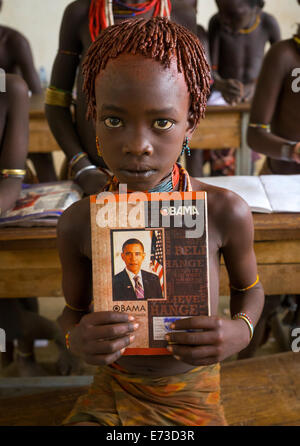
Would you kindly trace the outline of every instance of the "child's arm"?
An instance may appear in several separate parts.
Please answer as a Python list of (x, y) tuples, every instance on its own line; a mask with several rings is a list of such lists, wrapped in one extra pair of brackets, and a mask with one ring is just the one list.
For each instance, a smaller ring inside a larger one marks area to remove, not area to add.
[(241, 102), (244, 95), (244, 88), (242, 82), (236, 79), (225, 79), (220, 76), (219, 71), (220, 32), (220, 24), (218, 14), (215, 14), (211, 19), (209, 23), (208, 35), (209, 39), (210, 55), (213, 76), (214, 82), (214, 88), (222, 93), (225, 100), (231, 105), (235, 105)]
[(269, 35), (269, 41), (271, 45), (281, 40), (281, 32), (279, 24), (275, 17), (269, 14), (265, 13), (264, 14), (264, 23)]
[(41, 94), (42, 90), (38, 74), (35, 68), (34, 64), (33, 57), (30, 45), (27, 39), (21, 34), (15, 31), (10, 38), (10, 49), (17, 61), (17, 64), (21, 70), (22, 76), (26, 82), (30, 91), (34, 94)]
[(126, 314), (114, 312), (100, 312), (90, 313), (90, 306), (92, 299), (92, 268), (91, 261), (85, 253), (91, 248), (86, 245), (85, 239), (90, 243), (89, 207), (87, 198), (73, 205), (65, 211), (59, 221), (58, 228), (58, 246), (62, 268), (63, 278), (62, 283), (63, 291), (67, 304), (58, 320), (60, 326), (64, 335), (69, 332), (68, 342), (71, 352), (85, 360), (88, 364), (97, 365), (110, 364), (120, 357), (123, 349), (133, 341), (133, 332), (136, 328), (132, 318)]
[[(28, 148), (29, 108), (28, 88), (24, 80), (17, 75), (11, 74), (6, 75), (6, 92), (0, 93), (0, 111), (5, 117), (5, 131), (0, 137), (0, 169), (24, 169)], [(12, 208), (20, 194), (22, 182), (22, 178), (0, 178), (0, 214)]]
[[(221, 361), (230, 356), (246, 348), (250, 341), (250, 330), (245, 321), (241, 319), (231, 320), (215, 316), (202, 316), (179, 320), (174, 325), (174, 330), (195, 330), (191, 332), (172, 333), (168, 335), (168, 340), (173, 343), (169, 347), (173, 354), (177, 359), (192, 365), (206, 365)], [(224, 205), (218, 219), (221, 232), (224, 238), (222, 251), (229, 276), (230, 283), (239, 289), (246, 288), (255, 282), (257, 277), (257, 270), (253, 244), (253, 229), (252, 216), (247, 204), (233, 193), (228, 193), (223, 199)], [(255, 327), (262, 311), (264, 300), (264, 294), (261, 284), (257, 284), (245, 291), (235, 291), (231, 288), (231, 299), (230, 303), (231, 315), (242, 312), (247, 314)]]
[[(60, 30), (59, 43), (59, 50), (54, 62), (50, 83), (50, 85), (69, 93), (71, 96), (73, 89), (76, 75), (83, 49), (79, 34), (84, 19), (88, 14), (88, 8), (86, 8), (86, 2), (82, 3), (77, 1), (68, 5), (64, 13)], [(63, 107), (55, 105), (46, 104), (45, 109), (48, 122), (51, 130), (55, 138), (69, 161), (77, 154), (86, 150), (82, 145), (77, 131), (74, 125), (70, 107)], [(95, 169), (85, 173), (78, 178), (77, 182), (86, 194), (96, 193), (103, 185), (105, 181), (101, 172)], [(74, 167), (73, 174), (85, 167), (92, 164), (88, 157), (83, 157)]]
[(248, 144), (254, 151), (265, 154), (271, 158), (288, 161), (294, 161), (300, 164), (300, 154), (296, 152), (300, 147), (299, 141), (290, 141), (267, 131), (263, 126), (269, 126), (271, 123), (276, 110), (284, 81), (286, 77), (292, 70), (292, 66), (290, 61), (289, 48), (287, 42), (283, 41), (276, 44), (270, 49), (265, 58), (261, 72), (258, 80), (256, 92), (252, 104), (250, 119), (250, 125), (248, 129)]

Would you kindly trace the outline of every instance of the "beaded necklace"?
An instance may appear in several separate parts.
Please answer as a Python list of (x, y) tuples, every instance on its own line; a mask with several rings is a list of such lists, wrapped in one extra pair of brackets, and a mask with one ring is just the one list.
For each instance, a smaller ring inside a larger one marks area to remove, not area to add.
[[(142, 191), (150, 193), (155, 192), (170, 192), (174, 190), (178, 187), (178, 191), (181, 192), (192, 191), (192, 188), (189, 175), (187, 171), (177, 162), (173, 167), (172, 173), (160, 183), (152, 189), (147, 191)], [(120, 184), (118, 179), (113, 175), (109, 180), (107, 184), (104, 186), (103, 191), (108, 191), (113, 192), (118, 190)]]
[(124, 19), (128, 18), (132, 18), (141, 14), (144, 14), (153, 9), (153, 17), (160, 16), (170, 18), (171, 4), (171, 0), (152, 0), (137, 4), (127, 4), (120, 0), (91, 0), (89, 15), (89, 28), (92, 41), (94, 41), (99, 34), (101, 29), (104, 29), (114, 24), (114, 16)]

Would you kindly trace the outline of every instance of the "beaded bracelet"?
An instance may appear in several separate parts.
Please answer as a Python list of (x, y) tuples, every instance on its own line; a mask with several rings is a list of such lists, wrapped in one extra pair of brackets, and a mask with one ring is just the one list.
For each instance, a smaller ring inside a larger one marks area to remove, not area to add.
[(75, 154), (69, 162), (68, 165), (68, 178), (71, 178), (72, 171), (75, 165), (83, 158), (88, 156), (86, 152), (77, 152), (79, 153)]
[(248, 126), (252, 128), (260, 128), (264, 130), (270, 131), (270, 125), (268, 124), (253, 123), (249, 123), (249, 125)]
[(232, 320), (242, 319), (243, 320), (247, 323), (250, 333), (250, 340), (251, 340), (253, 336), (254, 328), (252, 322), (250, 318), (246, 313), (240, 312), (238, 313), (236, 313), (232, 318)]
[(70, 335), (70, 331), (68, 331), (65, 335), (65, 341), (66, 347), (69, 351), (70, 347), (70, 344), (69, 339)]

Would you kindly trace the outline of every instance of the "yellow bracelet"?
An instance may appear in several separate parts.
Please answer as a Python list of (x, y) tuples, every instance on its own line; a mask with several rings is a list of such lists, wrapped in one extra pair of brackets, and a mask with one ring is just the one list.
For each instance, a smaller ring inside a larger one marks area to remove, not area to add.
[(26, 174), (26, 170), (24, 169), (0, 169), (0, 174), (5, 175), (19, 175), (21, 176)]
[(244, 320), (247, 324), (250, 332), (250, 340), (252, 339), (254, 331), (254, 328), (252, 323), (248, 315), (244, 313), (237, 313), (231, 318), (234, 320), (240, 319)]
[(45, 104), (49, 105), (58, 106), (65, 108), (69, 108), (72, 102), (72, 93), (68, 91), (60, 90), (53, 86), (51, 86), (46, 89)]
[(237, 291), (242, 292), (246, 291), (254, 287), (259, 281), (259, 275), (257, 275), (255, 282), (247, 287), (242, 289), (237, 288), (230, 284), (230, 288), (232, 288), (232, 289)]
[(24, 353), (22, 352), (18, 349), (16, 349), (16, 351), (17, 355), (23, 358), (27, 358), (33, 356), (33, 352), (28, 353)]
[(65, 306), (74, 311), (81, 312), (87, 312), (89, 311), (89, 307), (85, 309), (81, 309), (74, 307), (67, 303), (65, 303)]

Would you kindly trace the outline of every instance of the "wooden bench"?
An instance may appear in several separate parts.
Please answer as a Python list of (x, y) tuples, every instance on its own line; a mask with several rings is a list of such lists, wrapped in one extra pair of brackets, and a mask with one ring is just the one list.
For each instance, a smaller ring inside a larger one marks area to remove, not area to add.
[[(228, 424), (234, 426), (283, 426), (300, 425), (300, 354), (289, 352), (237, 361), (231, 361), (223, 363), (221, 369), (221, 391), (222, 399)], [(87, 391), (86, 387), (50, 391), (34, 395), (0, 399), (0, 426), (52, 426), (59, 425), (72, 408), (77, 398)]]

